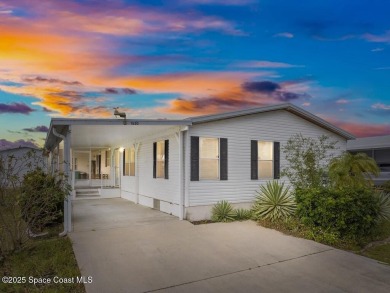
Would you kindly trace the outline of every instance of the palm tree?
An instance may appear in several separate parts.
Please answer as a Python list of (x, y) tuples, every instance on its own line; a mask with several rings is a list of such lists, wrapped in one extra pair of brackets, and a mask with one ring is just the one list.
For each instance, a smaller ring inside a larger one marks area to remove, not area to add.
[(360, 187), (369, 186), (373, 185), (372, 176), (378, 176), (380, 172), (379, 168), (376, 163), (374, 159), (371, 158), (364, 153), (351, 154), (351, 153), (346, 152), (341, 156), (333, 159), (329, 166), (329, 176), (331, 181), (335, 186), (340, 188), (347, 187)]

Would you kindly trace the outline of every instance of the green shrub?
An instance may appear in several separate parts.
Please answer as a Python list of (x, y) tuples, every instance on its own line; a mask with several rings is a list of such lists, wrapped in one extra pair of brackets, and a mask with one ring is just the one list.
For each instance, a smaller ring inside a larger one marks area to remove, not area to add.
[(260, 191), (256, 191), (257, 195), (252, 209), (253, 215), (255, 219), (269, 219), (273, 221), (281, 219), (285, 219), (289, 217), (294, 214), (296, 206), (295, 200), (293, 196), (289, 193), (289, 187), (285, 188), (284, 183), (280, 184), (277, 180), (267, 182), (266, 186), (260, 185)]
[(235, 220), (235, 213), (231, 204), (226, 201), (221, 201), (214, 205), (212, 209), (212, 215), (211, 219), (216, 222), (230, 222)]
[(306, 225), (315, 227), (319, 227), (325, 231), (337, 233), (342, 237), (346, 237), (357, 238), (369, 234), (376, 225), (379, 212), (379, 205), (378, 201), (373, 195), (373, 191), (366, 188), (335, 189), (315, 188), (314, 189), (296, 190), (297, 212), (298, 218)]
[(21, 192), (19, 200), (22, 218), (27, 224), (30, 230), (35, 231), (40, 231), (46, 226), (50, 224), (62, 221), (63, 209), (63, 202), (65, 197), (69, 191), (69, 187), (63, 180), (57, 180), (54, 176), (44, 173), (41, 169), (37, 169), (26, 174), (22, 183)]
[(252, 215), (252, 214), (251, 210), (244, 209), (242, 208), (238, 208), (240, 209), (235, 209), (234, 212), (235, 213), (234, 218), (239, 221), (251, 219)]
[(382, 186), (380, 186), (383, 191), (387, 192), (385, 193), (390, 193), (390, 180), (386, 181)]
[(383, 191), (377, 191), (376, 194), (379, 204), (379, 212), (378, 216), (379, 220), (390, 221), (390, 193), (387, 193)]

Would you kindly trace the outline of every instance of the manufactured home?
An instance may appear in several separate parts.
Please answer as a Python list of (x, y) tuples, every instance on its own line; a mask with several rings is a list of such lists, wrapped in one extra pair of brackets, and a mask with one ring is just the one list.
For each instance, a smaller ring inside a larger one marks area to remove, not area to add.
[(67, 202), (67, 229), (71, 231), (71, 201), (86, 198), (120, 197), (176, 216), (181, 219), (196, 220), (209, 218), (212, 206), (219, 201), (226, 200), (238, 207), (249, 207), (259, 186), (270, 180), (279, 179), (281, 171), (287, 163), (282, 151), (282, 147), (292, 135), (300, 133), (304, 136), (316, 138), (324, 133), (338, 142), (338, 152), (346, 151), (347, 139), (354, 139), (353, 135), (294, 105), (290, 103), (177, 120), (157, 119), (82, 119), (52, 118), (45, 145), (52, 166), (60, 168), (67, 174), (73, 190)]

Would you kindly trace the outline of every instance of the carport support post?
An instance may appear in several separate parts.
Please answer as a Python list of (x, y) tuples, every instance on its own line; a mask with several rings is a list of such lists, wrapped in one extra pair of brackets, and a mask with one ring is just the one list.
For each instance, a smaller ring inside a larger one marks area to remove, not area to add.
[[(64, 172), (69, 185), (72, 185), (72, 179), (73, 181), (71, 170), (71, 161), (70, 163), (71, 157), (70, 149), (71, 139), (71, 127), (69, 124), (69, 128), (64, 139)], [(72, 212), (71, 198), (71, 194), (68, 194), (65, 199), (64, 204), (64, 208), (66, 204), (66, 208), (64, 209), (64, 213), (66, 213), (66, 223), (64, 223), (68, 232), (71, 232), (72, 230), (71, 216)]]
[(182, 130), (180, 127), (179, 130), (175, 135), (179, 146), (179, 181), (180, 179), (179, 186), (179, 219), (182, 220), (184, 219), (184, 205), (183, 194), (184, 190), (183, 185), (183, 171), (184, 173), (183, 166), (183, 144), (182, 140), (183, 140), (182, 134)]
[(138, 165), (139, 167), (138, 160), (138, 150), (139, 152), (140, 143), (136, 143), (132, 146), (134, 146), (135, 152), (135, 165), (136, 183), (136, 204), (139, 204), (139, 170)]

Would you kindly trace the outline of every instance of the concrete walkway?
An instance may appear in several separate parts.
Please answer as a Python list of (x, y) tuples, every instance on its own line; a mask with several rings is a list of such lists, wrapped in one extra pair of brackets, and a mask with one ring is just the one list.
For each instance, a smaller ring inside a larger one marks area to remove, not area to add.
[(276, 231), (260, 227), (254, 222), (219, 223), (195, 226), (186, 221), (180, 221), (176, 218), (132, 203), (122, 199), (100, 199), (74, 201), (74, 232), (70, 233), (76, 257), (83, 276), (93, 276), (93, 282), (86, 285), (87, 292), (322, 292), (390, 292), (390, 267), (370, 259), (310, 241), (284, 235)]

